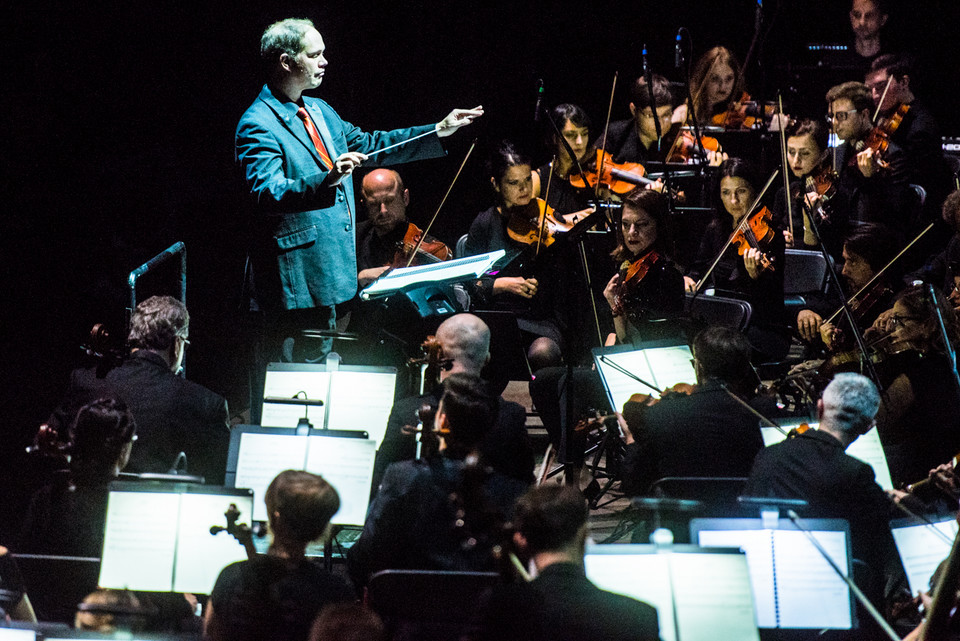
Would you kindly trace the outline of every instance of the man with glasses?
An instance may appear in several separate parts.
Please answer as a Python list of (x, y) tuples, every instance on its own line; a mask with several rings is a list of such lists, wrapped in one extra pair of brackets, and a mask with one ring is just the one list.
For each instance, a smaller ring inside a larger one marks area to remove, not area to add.
[(880, 222), (898, 228), (903, 224), (904, 192), (908, 180), (903, 170), (903, 151), (892, 141), (881, 158), (872, 148), (865, 148), (865, 143), (874, 125), (873, 118), (874, 106), (870, 90), (865, 84), (858, 82), (847, 82), (831, 88), (826, 95), (828, 106), (828, 120), (834, 132), (843, 143), (836, 150), (834, 167), (839, 176), (836, 207), (846, 208), (850, 220), (855, 223)]
[(138, 442), (125, 471), (136, 473), (166, 473), (177, 464), (181, 452), (186, 455), (186, 469), (188, 473), (204, 476), (207, 483), (222, 484), (224, 476), (230, 432), (227, 402), (223, 397), (198, 384), (178, 376), (189, 339), (189, 315), (183, 303), (169, 296), (153, 296), (140, 303), (132, 315), (128, 336), (129, 354), (119, 365), (111, 369), (101, 366), (74, 370), (64, 401), (46, 423), (64, 439), (68, 438), (67, 430), (79, 407), (101, 397), (117, 398), (127, 405), (137, 424)]

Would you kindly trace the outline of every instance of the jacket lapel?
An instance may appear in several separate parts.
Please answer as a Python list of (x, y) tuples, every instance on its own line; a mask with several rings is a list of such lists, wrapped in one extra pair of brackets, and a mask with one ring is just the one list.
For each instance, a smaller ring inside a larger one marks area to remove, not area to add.
[(328, 127), (322, 110), (319, 104), (305, 101), (305, 105), (316, 126), (326, 148), (332, 160), (335, 160), (342, 152), (338, 150), (334, 143), (333, 137)]
[[(322, 167), (319, 156), (305, 128), (302, 120), (275, 97), (269, 87), (265, 85), (259, 97), (275, 114), (277, 118), (306, 149)], [(323, 138), (326, 125), (321, 129), (312, 109), (308, 105), (308, 110)]]

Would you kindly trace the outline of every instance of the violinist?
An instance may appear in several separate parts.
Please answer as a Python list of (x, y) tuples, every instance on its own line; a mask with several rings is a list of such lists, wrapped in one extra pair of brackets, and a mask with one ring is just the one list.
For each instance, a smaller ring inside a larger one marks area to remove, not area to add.
[[(847, 299), (858, 292), (873, 279), (876, 275), (897, 253), (900, 248), (896, 237), (890, 229), (878, 224), (865, 224), (854, 229), (846, 238), (842, 252), (843, 264), (840, 275), (844, 282)], [(799, 311), (796, 321), (798, 332), (805, 341), (817, 346), (823, 346), (834, 352), (856, 348), (855, 339), (850, 333), (845, 320), (840, 316), (832, 323), (823, 321), (838, 307), (834, 296), (825, 301), (810, 297), (810, 307)], [(892, 304), (897, 281), (896, 272), (889, 270), (850, 305), (860, 332), (871, 326), (881, 312), (889, 309)]]
[(938, 286), (946, 293), (954, 309), (960, 308), (960, 191), (954, 191), (945, 199), (941, 211), (942, 219), (949, 227), (953, 233), (945, 249), (927, 260), (923, 268), (909, 275), (904, 279), (908, 282), (920, 281)]
[[(785, 131), (787, 164), (793, 179), (790, 184), (790, 208), (787, 207), (787, 197), (782, 186), (778, 191), (772, 207), (775, 223), (783, 232), (787, 247), (814, 249), (820, 246), (809, 218), (811, 212), (824, 214), (816, 220), (818, 232), (825, 237), (829, 253), (839, 260), (841, 247), (841, 239), (845, 232), (844, 214), (824, 202), (821, 196), (808, 196), (806, 178), (829, 174), (829, 159), (827, 155), (827, 131), (823, 123), (810, 119), (801, 119), (790, 124)], [(788, 210), (793, 217), (794, 235), (789, 230)]]
[(887, 171), (892, 166), (898, 166), (902, 159), (902, 150), (892, 141), (881, 159), (872, 147), (865, 147), (865, 142), (873, 129), (873, 117), (874, 106), (869, 87), (859, 82), (847, 82), (831, 88), (826, 95), (829, 111), (828, 118), (838, 138), (845, 142), (836, 149), (834, 166), (838, 174), (836, 206), (846, 211), (850, 220), (857, 223), (870, 222), (881, 222), (896, 228), (901, 226), (900, 218), (907, 177), (901, 172)]
[[(631, 88), (631, 99), (629, 106), (631, 118), (610, 123), (605, 141), (602, 137), (597, 145), (612, 154), (614, 162), (620, 163), (629, 162), (646, 163), (652, 161), (663, 162), (673, 140), (667, 135), (671, 132), (673, 114), (677, 103), (667, 79), (658, 74), (652, 74), (652, 92), (656, 107), (651, 103), (651, 89), (643, 76), (636, 79)], [(662, 140), (658, 139), (656, 120), (659, 120)]]
[[(560, 364), (562, 336), (559, 320), (563, 303), (561, 294), (563, 267), (554, 264), (552, 271), (556, 277), (543, 282), (532, 276), (507, 276), (483, 277), (474, 284), (473, 296), (478, 309), (497, 309), (515, 312), (527, 351), (527, 359), (532, 372), (544, 367)], [(503, 263), (507, 263), (530, 246), (511, 237), (508, 230), (512, 220), (529, 223), (540, 215), (539, 200), (533, 198), (531, 161), (506, 140), (497, 147), (490, 160), (490, 180), (497, 197), (497, 203), (477, 216), (469, 229), (465, 252), (469, 256), (505, 249), (508, 253)], [(554, 255), (545, 260), (557, 260)]]
[[(547, 204), (562, 215), (583, 210), (588, 206), (588, 200), (592, 195), (592, 191), (577, 188), (570, 184), (569, 178), (578, 171), (576, 162), (570, 156), (565, 145), (558, 139), (552, 126), (548, 126), (547, 132), (550, 150), (556, 160), (553, 166), (553, 174), (550, 178), (550, 164), (546, 163), (533, 172), (533, 193), (535, 197), (546, 198)], [(556, 106), (548, 114), (576, 157), (576, 161), (585, 167), (590, 160), (589, 152), (591, 148), (589, 143), (591, 122), (589, 117), (583, 109), (576, 105), (563, 103)], [(546, 193), (549, 178), (549, 194)]]
[[(761, 214), (747, 210), (756, 198), (758, 179), (754, 170), (749, 164), (738, 158), (730, 158), (721, 164), (717, 175), (719, 202), (715, 209), (713, 218), (705, 230), (696, 258), (684, 278), (687, 291), (694, 291), (716, 257), (721, 257), (709, 279), (702, 287), (713, 287), (717, 294), (745, 300), (753, 307), (748, 335), (759, 357), (776, 360), (782, 357), (790, 347), (784, 320), (783, 271), (785, 245), (782, 233), (773, 226), (768, 225), (773, 232), (764, 246), (744, 248), (728, 243), (732, 233), (747, 217)], [(764, 258), (771, 264), (770, 268), (763, 268)]]
[(892, 166), (891, 171), (904, 173), (906, 182), (923, 186), (927, 192), (927, 213), (935, 215), (936, 209), (949, 190), (950, 177), (942, 153), (940, 129), (932, 112), (916, 95), (911, 80), (913, 72), (911, 59), (904, 55), (884, 54), (875, 59), (865, 77), (865, 83), (871, 91), (872, 98), (881, 118), (890, 118), (900, 110), (906, 110), (899, 125), (889, 138), (903, 150), (902, 166)]
[(893, 382), (886, 386), (877, 420), (880, 435), (895, 485), (912, 482), (926, 476), (929, 470), (960, 452), (960, 392), (957, 388), (933, 306), (937, 307), (944, 320), (948, 339), (954, 346), (958, 344), (958, 323), (956, 314), (943, 295), (935, 288), (935, 301), (930, 300), (927, 286), (913, 286), (901, 292), (889, 313), (881, 314), (867, 335), (868, 340), (885, 339), (880, 342), (891, 356), (889, 372), (885, 378)]
[(713, 326), (698, 332), (693, 344), (694, 365), (698, 383), (691, 395), (669, 394), (650, 408), (635, 402), (626, 402), (622, 414), (629, 429), (625, 430), (627, 449), (622, 482), (622, 491), (631, 496), (645, 493), (654, 480), (669, 476), (692, 477), (743, 477), (748, 475), (756, 455), (764, 447), (758, 418), (729, 395), (733, 394), (748, 402), (754, 399), (759, 380), (750, 363), (751, 346), (742, 334), (732, 329)]
[(675, 111), (673, 118), (674, 122), (685, 122), (692, 117), (696, 117), (701, 126), (710, 124), (713, 117), (728, 112), (741, 97), (743, 92), (743, 77), (741, 65), (734, 54), (727, 47), (717, 46), (704, 53), (695, 64), (689, 82), (689, 87), (694, 106), (691, 115), (689, 105), (684, 104)]
[[(367, 219), (357, 224), (357, 257), (358, 279), (361, 288), (376, 280), (390, 267), (405, 266), (410, 253), (417, 242), (409, 243), (410, 237), (417, 238), (416, 233), (408, 235), (414, 225), (407, 220), (406, 211), (410, 201), (409, 190), (405, 188), (401, 177), (396, 171), (389, 169), (376, 169), (366, 175), (361, 184), (362, 199), (368, 214)], [(444, 243), (430, 242), (431, 255), (437, 258), (453, 256)]]
[(657, 191), (637, 187), (624, 200), (619, 233), (619, 243), (612, 255), (621, 268), (609, 281), (603, 294), (610, 307), (616, 333), (616, 343), (625, 343), (661, 338), (677, 329), (668, 321), (678, 317), (683, 310), (684, 294), (683, 277), (669, 257), (671, 243), (667, 221), (667, 204), (664, 196)]

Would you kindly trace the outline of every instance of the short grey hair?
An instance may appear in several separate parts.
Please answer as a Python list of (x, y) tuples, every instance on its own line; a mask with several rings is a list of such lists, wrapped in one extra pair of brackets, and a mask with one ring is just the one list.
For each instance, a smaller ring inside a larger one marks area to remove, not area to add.
[(286, 53), (292, 57), (296, 57), (303, 49), (303, 39), (308, 30), (315, 27), (311, 20), (303, 18), (288, 18), (274, 23), (266, 28), (261, 38), (261, 57), (264, 62), (271, 66), (278, 64), (280, 55)]
[(866, 432), (872, 425), (879, 407), (880, 397), (876, 387), (870, 379), (862, 375), (854, 373), (841, 373), (836, 375), (824, 391), (822, 398), (823, 406), (823, 418), (842, 431), (858, 435)]
[(444, 346), (444, 357), (459, 362), (464, 370), (479, 373), (488, 359), (490, 347), (490, 331), (487, 325), (477, 316), (465, 313), (460, 313), (446, 320), (437, 328), (437, 336)]

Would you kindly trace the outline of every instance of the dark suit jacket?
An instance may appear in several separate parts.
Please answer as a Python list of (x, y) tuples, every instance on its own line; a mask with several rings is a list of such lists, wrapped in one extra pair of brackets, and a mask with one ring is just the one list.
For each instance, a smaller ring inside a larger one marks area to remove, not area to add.
[(495, 640), (552, 641), (655, 641), (659, 639), (658, 613), (652, 606), (628, 597), (599, 589), (586, 578), (583, 569), (571, 563), (556, 563), (546, 567), (536, 579), (526, 584), (501, 586), (495, 589), (484, 611), (483, 639)]
[(180, 451), (186, 452), (189, 473), (204, 476), (208, 484), (221, 484), (224, 478), (230, 434), (229, 416), (226, 399), (200, 385), (174, 375), (161, 357), (148, 351), (141, 350), (134, 353), (119, 366), (100, 376), (95, 368), (81, 369), (73, 371), (65, 399), (47, 422), (63, 436), (81, 406), (104, 396), (119, 398), (128, 406), (137, 424), (137, 437), (126, 472), (168, 472)]
[[(266, 84), (258, 97), (242, 116), (236, 132), (236, 155), (258, 214), (254, 222), (255, 242), (253, 256), (256, 272), (256, 295), (260, 306), (269, 309), (299, 309), (333, 305), (350, 300), (357, 291), (354, 195), (352, 180), (349, 176), (334, 188), (325, 183), (328, 175), (297, 113), (298, 105), (274, 93)], [(435, 125), (367, 133), (345, 121), (324, 101), (304, 95), (303, 101), (332, 160), (349, 150), (367, 153), (430, 131)], [(423, 158), (442, 156), (444, 152), (436, 135), (428, 135), (421, 139), (385, 152), (375, 158), (379, 164), (395, 164)]]
[(756, 455), (764, 447), (758, 419), (734, 400), (717, 383), (702, 383), (691, 396), (671, 395), (652, 407), (642, 409), (635, 403), (625, 403), (624, 414), (636, 442), (627, 447), (622, 483), (624, 492), (630, 495), (642, 494), (657, 479), (670, 476), (711, 477), (747, 477)]
[[(518, 404), (500, 399), (498, 419), (481, 444), (480, 451), (486, 463), (502, 474), (527, 482), (533, 480), (534, 456), (526, 428), (526, 410)], [(432, 394), (408, 397), (397, 400), (392, 408), (383, 440), (377, 454), (372, 486), (374, 495), (390, 463), (414, 459), (416, 454), (416, 441), (414, 436), (402, 434), (402, 428), (407, 425), (416, 426), (416, 412), (425, 402), (437, 408), (442, 391), (442, 387)]]
[(843, 518), (850, 522), (853, 557), (863, 560), (879, 571), (889, 570), (888, 564), (895, 568), (899, 562), (888, 524), (891, 509), (883, 491), (876, 483), (873, 470), (866, 464), (846, 454), (842, 444), (833, 436), (817, 430), (810, 430), (803, 434), (768, 447), (757, 456), (743, 495), (765, 497), (800, 498), (811, 503), (804, 515), (822, 518)]

